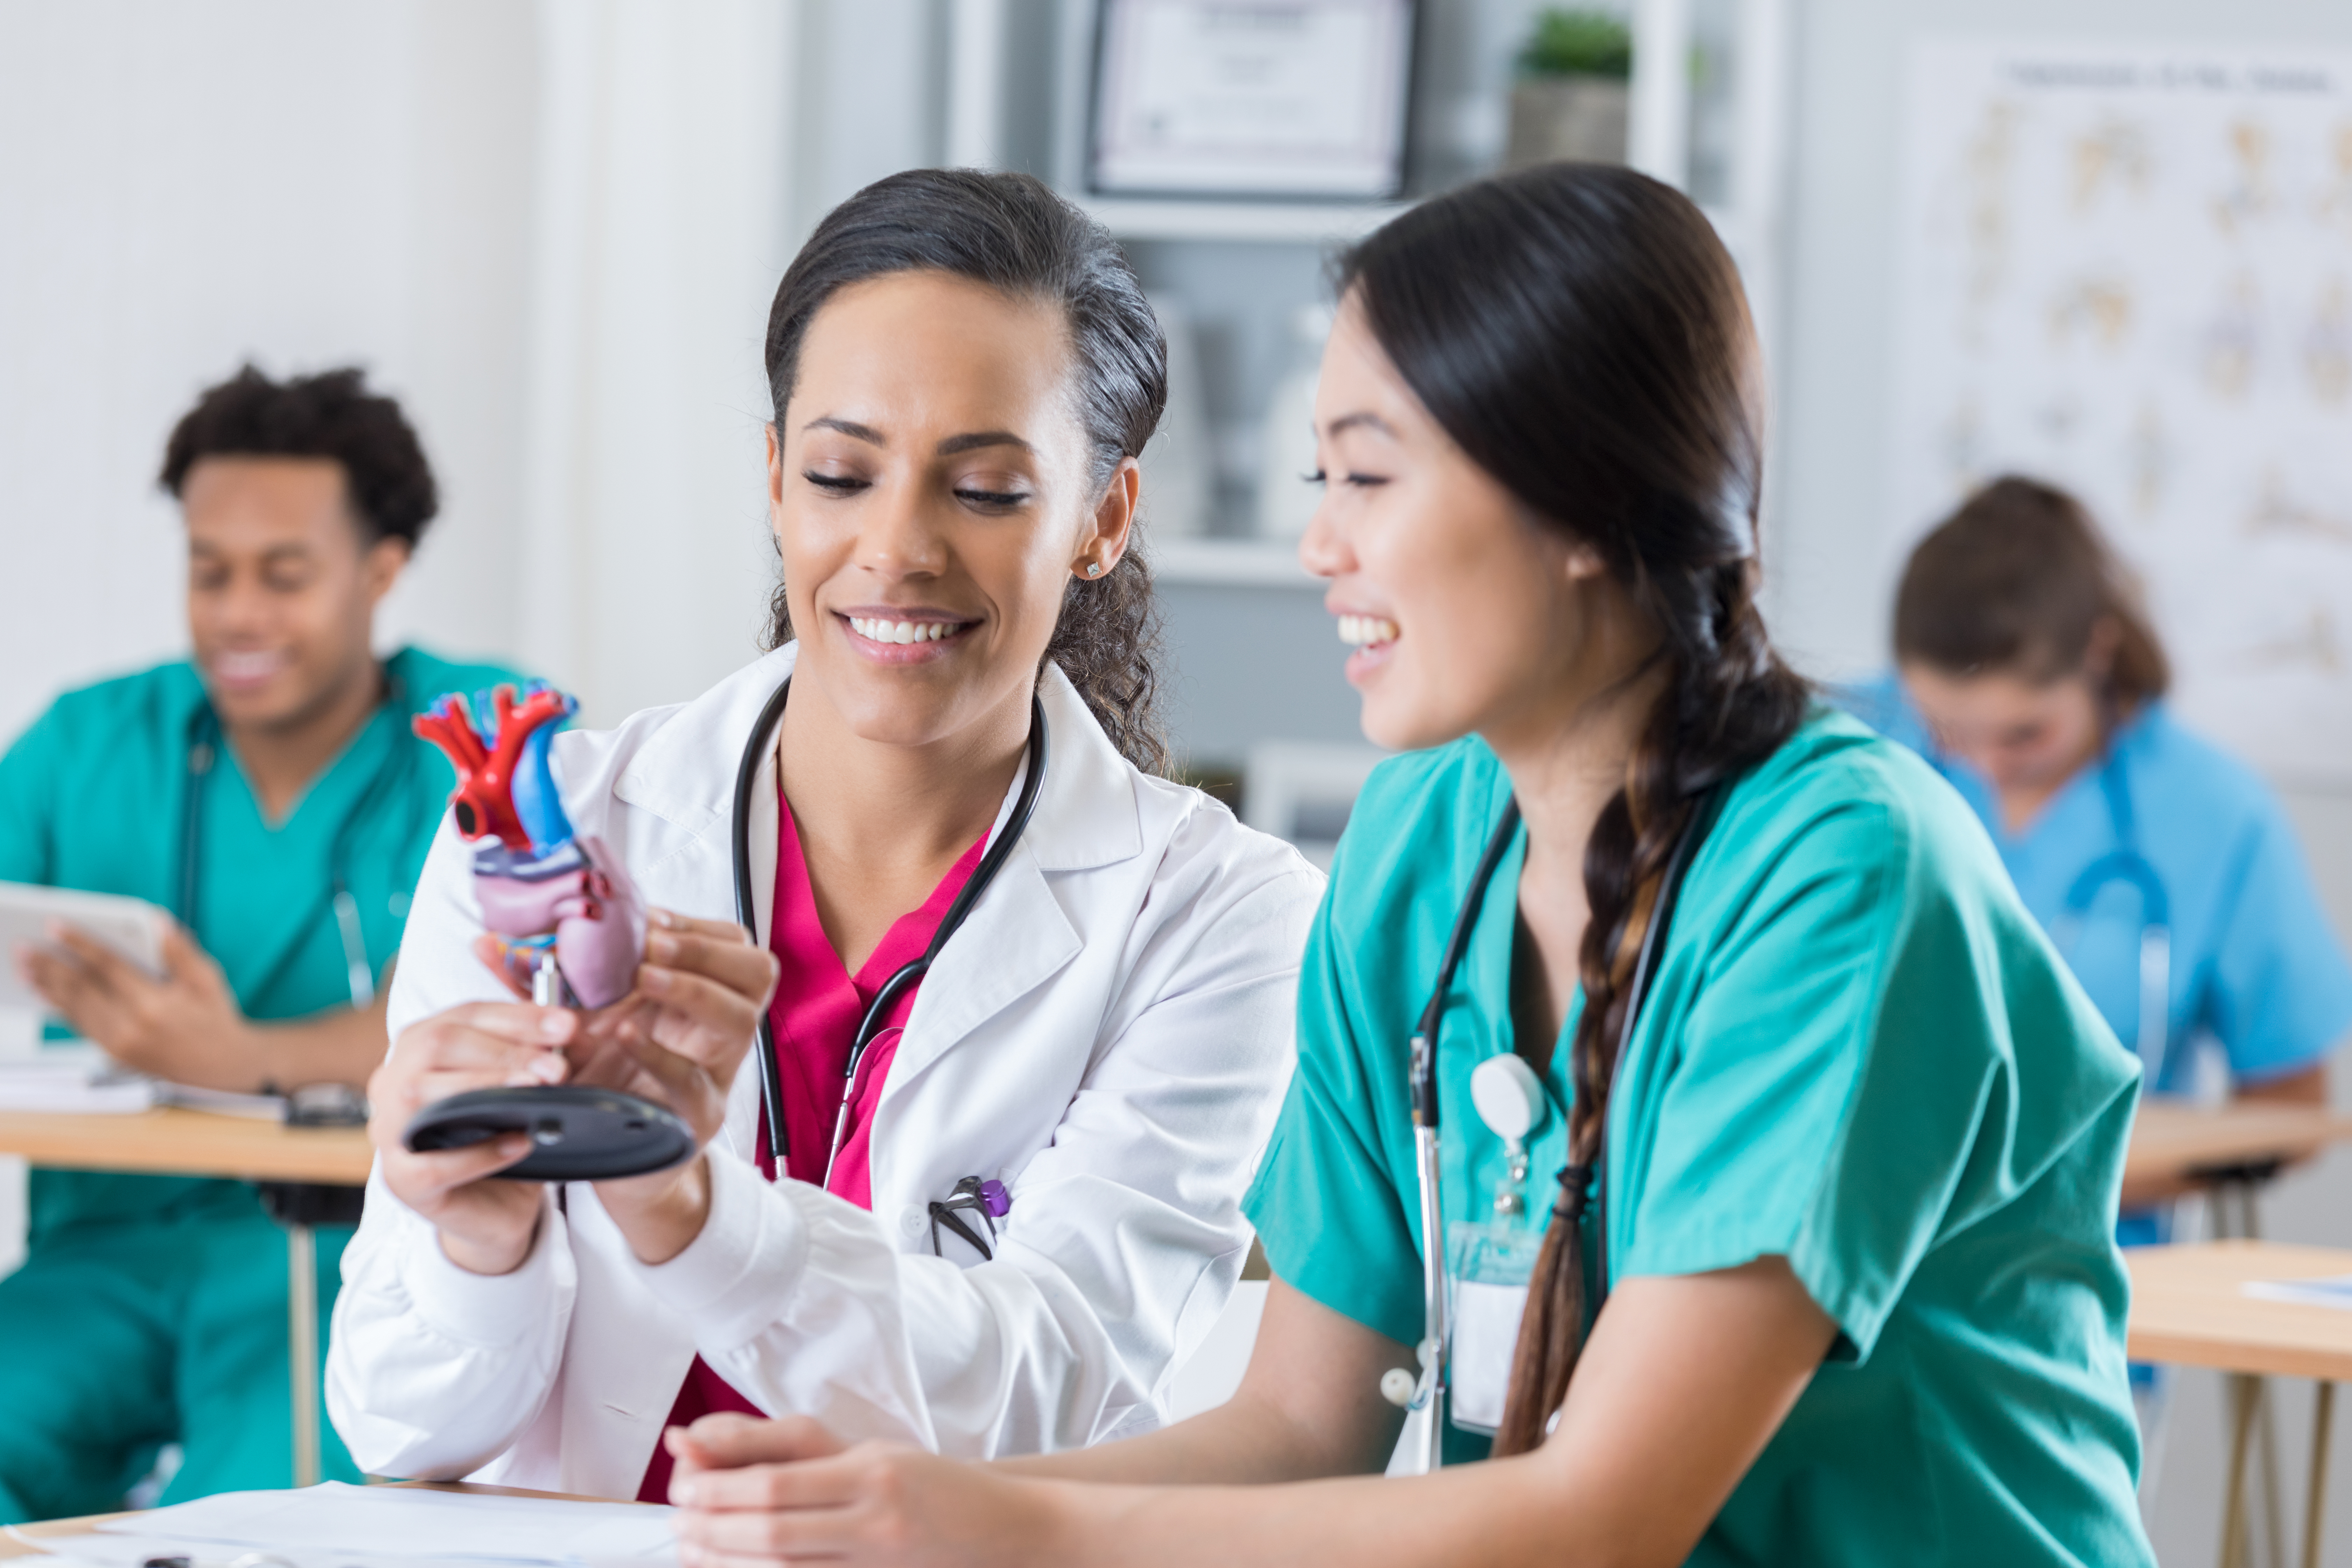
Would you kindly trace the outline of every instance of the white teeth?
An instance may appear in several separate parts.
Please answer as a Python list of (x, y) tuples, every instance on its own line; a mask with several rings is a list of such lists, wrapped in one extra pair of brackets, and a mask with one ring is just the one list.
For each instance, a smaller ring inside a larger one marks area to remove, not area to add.
[(887, 621), (870, 618), (850, 617), (851, 627), (861, 636), (878, 642), (904, 645), (942, 639), (959, 629), (955, 623)]
[(1377, 645), (1395, 640), (1401, 635), (1395, 622), (1384, 618), (1352, 615), (1343, 615), (1338, 617), (1339, 639), (1351, 646)]
[(216, 675), (225, 679), (235, 681), (254, 680), (274, 673), (284, 660), (278, 652), (231, 651), (215, 656), (214, 668)]

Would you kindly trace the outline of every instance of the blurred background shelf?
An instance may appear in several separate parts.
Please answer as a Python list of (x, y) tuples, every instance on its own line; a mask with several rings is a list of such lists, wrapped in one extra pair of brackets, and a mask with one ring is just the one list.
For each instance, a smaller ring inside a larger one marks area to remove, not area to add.
[(1346, 243), (1361, 237), (1410, 207), (1411, 202), (1350, 204), (1092, 197), (1081, 205), (1117, 237), (1124, 240), (1316, 244)]
[(1155, 581), (1167, 585), (1262, 587), (1321, 591), (1322, 580), (1307, 573), (1299, 562), (1296, 545), (1290, 542), (1237, 538), (1168, 538), (1148, 542), (1149, 555)]

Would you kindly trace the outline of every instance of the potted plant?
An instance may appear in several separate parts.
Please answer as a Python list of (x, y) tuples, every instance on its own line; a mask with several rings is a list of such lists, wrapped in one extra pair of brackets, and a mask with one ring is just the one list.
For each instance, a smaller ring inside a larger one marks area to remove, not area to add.
[(1626, 156), (1632, 50), (1631, 33), (1622, 18), (1607, 13), (1554, 7), (1539, 13), (1533, 33), (1518, 56), (1519, 77), (1513, 89), (1505, 166), (1511, 170), (1559, 160), (1622, 162)]

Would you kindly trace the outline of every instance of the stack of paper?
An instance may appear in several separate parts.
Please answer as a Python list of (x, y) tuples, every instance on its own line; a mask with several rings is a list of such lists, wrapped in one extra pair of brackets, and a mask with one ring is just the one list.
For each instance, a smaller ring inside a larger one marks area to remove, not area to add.
[(45, 1046), (29, 1056), (0, 1057), (0, 1110), (87, 1114), (131, 1114), (160, 1105), (177, 1105), (220, 1113), (269, 1121), (282, 1121), (285, 1104), (280, 1097), (211, 1090), (150, 1079), (121, 1067), (89, 1041), (66, 1041)]
[(676, 1560), (670, 1508), (626, 1503), (578, 1502), (329, 1483), (302, 1490), (229, 1493), (108, 1521), (86, 1535), (17, 1537), (66, 1561), (108, 1568), (138, 1568), (152, 1557), (185, 1556), (199, 1568), (252, 1552), (266, 1553), (292, 1568), (420, 1568), (424, 1561), (478, 1568), (674, 1568)]
[(0, 1060), (0, 1110), (77, 1113), (128, 1113), (145, 1110), (157, 1101), (152, 1082), (121, 1068), (92, 1045), (77, 1042), (43, 1048), (32, 1055)]

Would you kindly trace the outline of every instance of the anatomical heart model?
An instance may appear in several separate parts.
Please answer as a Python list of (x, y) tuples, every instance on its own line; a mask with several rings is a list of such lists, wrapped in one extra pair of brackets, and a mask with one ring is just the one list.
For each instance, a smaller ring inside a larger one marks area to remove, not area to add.
[(544, 1005), (605, 1006), (628, 994), (643, 951), (646, 915), (620, 864), (598, 844), (575, 837), (551, 770), (550, 745), (557, 725), (578, 710), (576, 700), (543, 683), (533, 683), (520, 697), (512, 685), (477, 694), (470, 706), (463, 693), (446, 694), (413, 721), (415, 731), (446, 752), (457, 773), (451, 811), (461, 835), (478, 845), (473, 861), (474, 886), (487, 929), (505, 945), (509, 970), (533, 975), (533, 1000)]

